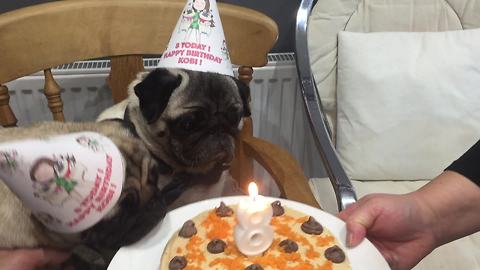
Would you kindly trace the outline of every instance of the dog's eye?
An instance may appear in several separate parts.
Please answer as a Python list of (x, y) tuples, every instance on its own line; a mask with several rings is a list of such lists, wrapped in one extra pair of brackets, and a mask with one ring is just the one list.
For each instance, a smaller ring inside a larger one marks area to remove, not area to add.
[(198, 111), (183, 116), (179, 118), (176, 124), (177, 130), (179, 130), (183, 132), (190, 132), (195, 130), (204, 125), (206, 120), (206, 116), (204, 112), (200, 111)]
[(177, 127), (182, 130), (187, 131), (191, 130), (194, 124), (194, 117), (189, 115), (189, 116), (182, 117), (177, 123)]
[(233, 107), (229, 109), (226, 114), (227, 121), (231, 124), (235, 126), (238, 125), (239, 121), (241, 120), (241, 116), (242, 114), (240, 110), (240, 109)]

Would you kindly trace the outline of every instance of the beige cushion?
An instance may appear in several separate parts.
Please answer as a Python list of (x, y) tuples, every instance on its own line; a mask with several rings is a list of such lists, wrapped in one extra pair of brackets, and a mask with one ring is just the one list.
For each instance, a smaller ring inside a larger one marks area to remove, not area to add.
[[(436, 270), (440, 269), (451, 270), (476, 270), (480, 269), (480, 232), (472, 235), (455, 241), (438, 248), (420, 262), (413, 270)], [(370, 193), (379, 193), (402, 194), (414, 191), (429, 181), (355, 181), (351, 181), (356, 189), (359, 198)], [(325, 211), (332, 213), (338, 213), (335, 198), (330, 182), (328, 178), (312, 178), (309, 183), (311, 188), (314, 193), (317, 200)]]
[(342, 30), (353, 32), (406, 31), (441, 31), (480, 28), (480, 0), (419, 0), (415, 1), (405, 0), (386, 1), (382, 0), (323, 0), (317, 2), (313, 10), (309, 21), (308, 36), (310, 61), (317, 86), (327, 118), (335, 132), (336, 127), (336, 74), (337, 52), (337, 33)]
[(409, 180), (432, 179), (467, 150), (478, 140), (480, 132), (480, 111), (479, 107), (480, 95), (480, 28), (466, 30), (435, 32), (386, 32), (364, 33), (341, 31), (338, 36), (337, 103), (337, 139), (336, 148), (341, 162), (350, 178), (358, 180)]
[[(440, 0), (397, 0), (393, 1), (377, 0), (323, 0), (317, 2), (309, 21), (309, 52), (313, 73), (327, 118), (334, 133), (336, 129), (336, 105), (337, 33), (342, 30), (353, 32), (408, 31), (441, 31), (480, 28), (480, 0), (452, 0), (448, 1)], [(476, 234), (441, 247), (422, 261), (416, 270), (457, 269), (467, 270), (480, 269), (480, 236)], [(357, 189), (359, 196), (374, 192), (401, 193), (412, 191), (427, 181), (417, 181), (413, 182), (407, 181), (396, 182), (388, 181), (363, 182), (353, 181), (354, 185)], [(315, 180), (313, 191), (317, 198), (321, 198), (320, 204), (330, 211), (336, 211), (336, 205), (333, 191), (328, 179)]]

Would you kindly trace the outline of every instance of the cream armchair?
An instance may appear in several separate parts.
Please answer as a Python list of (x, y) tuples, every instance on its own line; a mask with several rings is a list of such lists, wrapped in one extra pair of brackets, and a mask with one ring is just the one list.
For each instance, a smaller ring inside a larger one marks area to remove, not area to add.
[[(393, 175), (380, 180), (377, 175), (371, 175), (361, 167), (352, 167), (339, 156), (337, 141), (337, 110), (338, 106), (337, 93), (338, 82), (337, 57), (338, 35), (339, 31), (360, 32), (434, 32), (480, 28), (480, 1), (452, 0), (448, 1), (434, 0), (404, 0), (390, 1), (368, 0), (303, 0), (297, 15), (296, 50), (297, 68), (306, 110), (317, 147), (321, 155), (326, 175), (318, 175), (310, 180), (310, 186), (317, 199), (324, 209), (334, 213), (353, 203), (356, 199), (370, 193), (387, 193), (398, 194), (407, 193), (417, 189), (429, 181), (424, 177), (414, 175), (402, 177), (400, 182)], [(415, 269), (480, 269), (480, 234), (478, 233), (440, 247), (423, 260)], [(473, 135), (466, 135), (464, 142), (453, 142), (468, 145), (480, 138), (480, 133)], [(433, 164), (439, 172), (444, 168), (444, 164)], [(438, 146), (437, 150), (441, 155), (442, 146)], [(362, 175), (363, 177), (355, 178), (351, 175)], [(432, 110), (441, 110), (442, 108), (432, 107)], [(464, 132), (460, 127), (457, 132)], [(422, 143), (422, 137), (417, 141)], [(446, 146), (443, 151), (449, 151)], [(415, 161), (415, 156), (409, 157)], [(368, 159), (363, 163), (368, 164)]]

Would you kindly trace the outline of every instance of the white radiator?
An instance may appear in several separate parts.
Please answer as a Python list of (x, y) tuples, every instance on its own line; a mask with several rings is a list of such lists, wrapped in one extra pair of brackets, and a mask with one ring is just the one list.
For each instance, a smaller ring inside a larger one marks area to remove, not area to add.
[[(254, 78), (251, 84), (252, 106), (252, 111), (254, 123), (254, 135), (284, 147), (299, 161), (307, 176), (311, 177), (324, 175), (318, 152), (314, 144), (300, 95), (293, 53), (269, 54), (269, 63), (266, 67), (254, 69)], [(65, 116), (68, 121), (93, 121), (101, 111), (112, 105), (112, 97), (106, 82), (109, 70), (109, 60), (98, 60), (96, 61), (86, 61), (63, 65), (52, 70), (57, 82), (62, 88), (62, 96)], [(46, 99), (43, 94), (43, 73), (38, 73), (7, 83), (11, 97), (10, 104), (18, 119), (18, 125), (23, 126), (35, 122), (53, 119), (48, 109)], [(144, 63), (147, 70), (155, 68), (157, 59), (145, 59)]]

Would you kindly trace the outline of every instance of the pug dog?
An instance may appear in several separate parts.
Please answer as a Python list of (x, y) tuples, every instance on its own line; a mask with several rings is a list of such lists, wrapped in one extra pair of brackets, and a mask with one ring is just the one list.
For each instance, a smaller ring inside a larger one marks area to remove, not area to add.
[(202, 199), (240, 192), (233, 179), (226, 177), (224, 172), (234, 155), (234, 141), (241, 126), (242, 117), (250, 115), (248, 102), (249, 88), (237, 79), (228, 76), (212, 73), (160, 68), (148, 73), (141, 73), (131, 85), (127, 108), (123, 118), (91, 123), (69, 123), (47, 122), (24, 128), (0, 129), (0, 143), (27, 138), (48, 138), (55, 135), (86, 131), (98, 132), (110, 138), (119, 149), (126, 162), (126, 177), (119, 200), (100, 222), (83, 232), (74, 234), (62, 234), (50, 231), (43, 226), (8, 188), (1, 180), (0, 182), (0, 248), (26, 248), (45, 247), (69, 249), (76, 245), (83, 244), (99, 249), (118, 250), (121, 246), (128, 245), (140, 239), (162, 220), (168, 210)]

